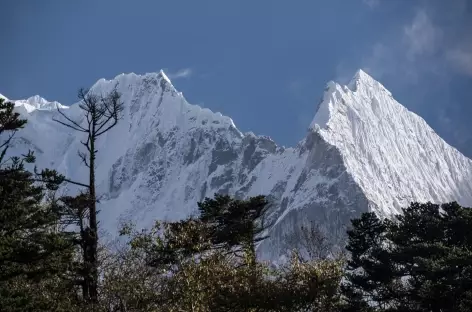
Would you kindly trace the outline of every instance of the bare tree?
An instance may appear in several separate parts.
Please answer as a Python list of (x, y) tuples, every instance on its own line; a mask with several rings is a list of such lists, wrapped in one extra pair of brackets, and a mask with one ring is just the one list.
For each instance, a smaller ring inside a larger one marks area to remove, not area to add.
[(305, 251), (310, 259), (325, 259), (327, 258), (332, 247), (328, 239), (325, 234), (321, 229), (319, 225), (316, 221), (310, 221), (310, 223), (306, 225), (302, 225), (299, 232), (300, 236), (299, 244), (301, 248)]
[[(85, 120), (77, 121), (66, 115), (62, 110), (58, 108), (60, 119), (53, 118), (53, 120), (67, 127), (84, 134), (85, 138), (81, 143), (85, 148), (85, 152), (79, 150), (78, 154), (81, 160), (89, 170), (89, 178), (88, 183), (84, 183), (67, 180), (70, 182), (80, 186), (85, 187), (86, 191), (79, 196), (77, 201), (74, 201), (69, 198), (67, 204), (72, 206), (79, 202), (77, 219), (80, 232), (80, 243), (83, 253), (83, 268), (81, 274), (83, 277), (82, 286), (83, 296), (85, 300), (93, 304), (98, 301), (98, 292), (97, 288), (98, 280), (98, 245), (97, 198), (95, 182), (95, 162), (98, 151), (96, 148), (97, 139), (102, 135), (111, 129), (117, 124), (124, 106), (121, 100), (121, 95), (117, 92), (116, 87), (106, 96), (95, 94), (84, 89), (80, 89), (78, 95), (80, 102), (79, 106), (83, 112)], [(84, 206), (84, 195), (86, 199), (86, 203)]]
[(310, 221), (302, 225), (291, 233), (285, 236), (285, 241), (288, 247), (290, 246), (291, 251), (296, 251), (300, 261), (325, 260), (331, 258), (343, 258), (342, 250), (335, 250), (339, 247), (338, 244), (342, 244), (342, 238), (338, 232), (330, 232), (330, 236), (323, 230), (318, 222), (314, 221)]

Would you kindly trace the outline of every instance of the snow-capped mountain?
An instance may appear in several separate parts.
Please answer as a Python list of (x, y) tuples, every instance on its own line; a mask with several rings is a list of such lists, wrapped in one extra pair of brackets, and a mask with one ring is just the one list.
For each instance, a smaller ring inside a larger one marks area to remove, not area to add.
[[(269, 137), (240, 132), (230, 118), (188, 103), (162, 71), (143, 75), (122, 74), (111, 80), (101, 79), (91, 88), (91, 92), (108, 93), (116, 84), (124, 103), (123, 116), (117, 126), (98, 140), (97, 181), (101, 212), (100, 217), (102, 226), (114, 234), (121, 219), (132, 219), (142, 226), (150, 226), (155, 219), (177, 220), (195, 212), (197, 202), (216, 193), (229, 193), (242, 198), (260, 194), (268, 195), (273, 203), (268, 218), (274, 224), (269, 231), (270, 238), (259, 245), (259, 253), (264, 258), (275, 259), (284, 251), (284, 236), (308, 220), (316, 219), (329, 231), (335, 231), (365, 210), (388, 216), (413, 201), (443, 202), (455, 200), (464, 205), (472, 205), (472, 161), (446, 143), (418, 116), (399, 104), (381, 84), (362, 71), (358, 71), (347, 87), (329, 81), (317, 112), (304, 138), (296, 147), (286, 148), (279, 146)], [(80, 141), (82, 135), (51, 120), (57, 108), (63, 109), (72, 119), (83, 122), (78, 105), (66, 106), (36, 96), (26, 100), (15, 101), (17, 108), (29, 121), (25, 129), (19, 132), (11, 152), (19, 153), (32, 148), (37, 156), (39, 166), (54, 168), (75, 180), (86, 181), (86, 171), (79, 161), (77, 150), (82, 148)], [(66, 191), (75, 192), (72, 185)]]

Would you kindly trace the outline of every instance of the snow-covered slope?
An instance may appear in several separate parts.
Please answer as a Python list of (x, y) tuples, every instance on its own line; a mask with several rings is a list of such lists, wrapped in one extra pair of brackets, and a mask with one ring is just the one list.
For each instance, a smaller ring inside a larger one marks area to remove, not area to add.
[[(347, 87), (329, 81), (322, 101), (305, 137), (295, 148), (280, 147), (268, 137), (241, 133), (230, 118), (188, 103), (162, 71), (143, 75), (123, 74), (111, 80), (101, 79), (90, 89), (95, 92), (107, 93), (116, 85), (125, 105), (122, 120), (113, 130), (101, 137), (98, 146), (97, 177), (102, 226), (114, 233), (121, 219), (132, 219), (142, 226), (151, 225), (155, 219), (180, 219), (195, 211), (197, 202), (216, 193), (227, 193), (242, 197), (263, 194), (268, 195), (274, 204), (268, 216), (273, 225), (270, 231), (271, 238), (259, 246), (259, 254), (265, 258), (277, 258), (285, 248), (284, 237), (309, 219), (315, 219), (322, 223), (328, 231), (333, 232), (363, 211), (372, 210), (383, 215), (389, 215), (412, 201), (430, 201), (440, 202), (456, 200), (465, 205), (472, 205), (472, 162), (442, 140), (421, 118), (400, 105), (382, 85), (360, 70)], [(51, 120), (57, 106), (78, 122), (83, 118), (77, 104), (67, 108), (56, 102), (49, 102), (37, 96), (24, 101), (16, 101), (17, 109), (30, 120), (27, 127), (19, 133), (12, 152), (19, 153), (31, 148), (36, 151), (39, 166), (54, 167), (74, 180), (86, 180), (86, 170), (80, 165), (77, 150), (82, 148), (80, 133), (75, 133)], [(74, 186), (68, 186), (68, 192), (75, 192)]]
[(372, 204), (372, 209), (380, 213), (388, 214), (398, 212), (399, 208), (406, 205), (410, 200), (440, 202), (450, 200), (457, 200), (467, 204), (472, 204), (472, 161), (450, 146), (436, 134), (421, 117), (409, 111), (395, 100), (386, 88), (363, 71), (358, 71), (347, 87), (330, 82), (323, 101), (310, 127), (317, 129), (325, 141), (341, 150), (346, 167)]

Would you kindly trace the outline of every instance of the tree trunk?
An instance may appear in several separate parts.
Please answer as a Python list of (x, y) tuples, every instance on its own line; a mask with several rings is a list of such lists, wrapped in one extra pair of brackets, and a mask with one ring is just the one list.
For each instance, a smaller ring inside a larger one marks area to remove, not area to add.
[(95, 125), (92, 125), (92, 130), (90, 142), (90, 163), (89, 174), (90, 196), (90, 222), (89, 224), (91, 237), (90, 246), (90, 266), (91, 264), (90, 272), (91, 276), (90, 285), (90, 298), (92, 303), (98, 303), (98, 261), (97, 257), (98, 241), (98, 229), (97, 218), (96, 201), (95, 178), (95, 158), (96, 154), (95, 147)]
[(85, 127), (79, 122), (73, 120), (65, 114), (58, 107), (58, 112), (67, 121), (63, 121), (52, 118), (57, 122), (76, 131), (87, 134), (87, 141), (79, 141), (87, 148), (88, 156), (79, 150), (79, 156), (89, 169), (89, 185), (74, 181), (68, 180), (65, 181), (84, 187), (88, 189), (86, 208), (88, 212), (89, 225), (81, 231), (81, 240), (83, 251), (83, 272), (80, 272), (83, 280), (83, 284), (82, 288), (84, 301), (91, 303), (93, 310), (98, 300), (98, 233), (97, 210), (97, 199), (95, 183), (95, 165), (96, 155), (95, 144), (98, 137), (112, 128), (117, 124), (119, 118), (119, 114), (123, 109), (120, 99), (120, 95), (115, 89), (105, 97), (94, 95), (83, 89), (79, 90), (79, 97), (81, 100), (79, 107), (84, 111), (87, 124)]

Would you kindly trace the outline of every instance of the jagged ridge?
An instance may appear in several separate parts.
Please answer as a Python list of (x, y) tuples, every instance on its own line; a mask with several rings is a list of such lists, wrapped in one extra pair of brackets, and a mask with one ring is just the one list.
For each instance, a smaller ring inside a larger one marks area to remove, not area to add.
[[(100, 202), (102, 224), (111, 232), (115, 232), (120, 218), (132, 218), (144, 227), (150, 225), (154, 219), (180, 219), (195, 211), (197, 201), (218, 192), (244, 197), (260, 194), (267, 194), (275, 202), (268, 217), (274, 224), (270, 231), (271, 238), (259, 247), (259, 253), (264, 258), (276, 259), (284, 251), (284, 236), (306, 220), (317, 219), (329, 232), (336, 231), (351, 218), (369, 209), (387, 215), (415, 200), (449, 201), (456, 200), (465, 205), (472, 203), (472, 162), (441, 140), (423, 120), (396, 102), (389, 91), (363, 71), (358, 71), (349, 85), (345, 87), (330, 81), (305, 138), (295, 148), (281, 148), (268, 137), (240, 133), (230, 118), (195, 105), (190, 105), (162, 71), (143, 75), (121, 74), (110, 80), (100, 79), (90, 90), (105, 93), (116, 85), (125, 104), (123, 118), (115, 129), (101, 139), (98, 145), (97, 172), (98, 192), (103, 195)], [(32, 147), (37, 151), (39, 165), (55, 168), (76, 180), (87, 179), (76, 156), (80, 137), (50, 120), (54, 112), (42, 99), (30, 100), (17, 101), (18, 108), (31, 121), (17, 140), (12, 152), (18, 153)], [(75, 120), (82, 118), (76, 104), (66, 110)], [(50, 134), (46, 140), (44, 133)]]

